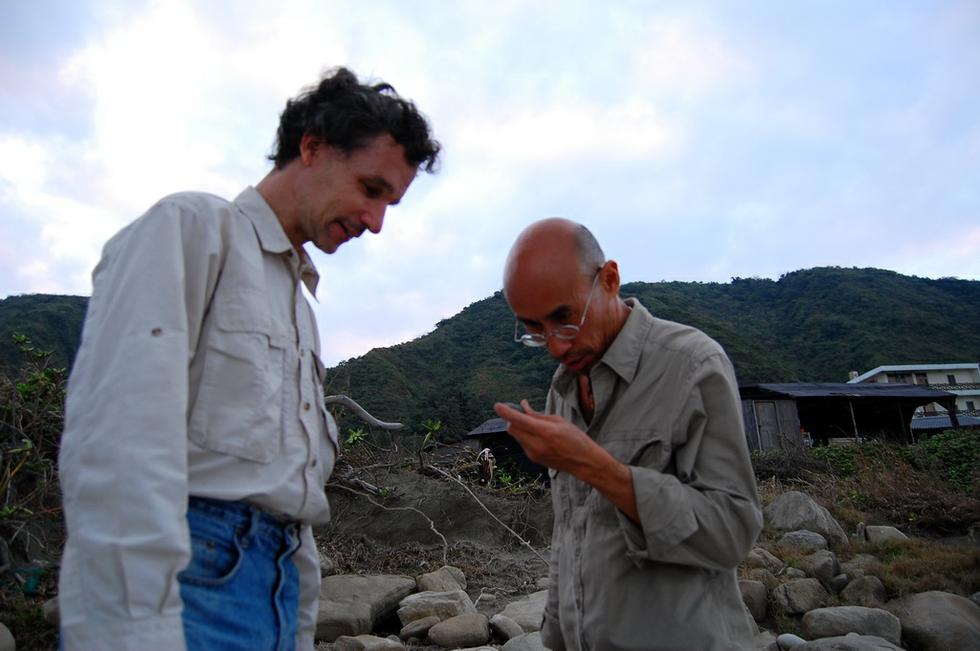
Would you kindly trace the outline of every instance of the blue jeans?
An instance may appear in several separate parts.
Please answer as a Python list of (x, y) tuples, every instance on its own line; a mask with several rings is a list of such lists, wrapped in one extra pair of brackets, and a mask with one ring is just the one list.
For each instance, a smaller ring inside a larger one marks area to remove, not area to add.
[(295, 651), (299, 597), (298, 572), (291, 558), (299, 546), (298, 524), (285, 524), (243, 502), (230, 502), (190, 497), (187, 516), (191, 537), (192, 558), (189, 564), (178, 576), (183, 604), (183, 624), (188, 651)]

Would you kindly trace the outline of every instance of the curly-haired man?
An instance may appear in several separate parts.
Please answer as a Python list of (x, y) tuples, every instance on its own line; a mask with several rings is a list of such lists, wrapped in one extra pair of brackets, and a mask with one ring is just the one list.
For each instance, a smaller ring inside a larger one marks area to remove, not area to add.
[(330, 519), (324, 488), (337, 454), (337, 430), (323, 403), (317, 327), (300, 285), (315, 293), (319, 275), (302, 246), (309, 241), (328, 254), (365, 231), (380, 232), (387, 207), (400, 202), (420, 168), (432, 172), (441, 149), (416, 107), (385, 84), (367, 85), (341, 67), (288, 103), (281, 117), (271, 172), (232, 201), (196, 192), (166, 197), (108, 241), (93, 275), (93, 288), (81, 344), (69, 382), (65, 427), (59, 461), (68, 534), (61, 570), (59, 598), (63, 647), (69, 651), (168, 649), (312, 650), (321, 573), (311, 528)]

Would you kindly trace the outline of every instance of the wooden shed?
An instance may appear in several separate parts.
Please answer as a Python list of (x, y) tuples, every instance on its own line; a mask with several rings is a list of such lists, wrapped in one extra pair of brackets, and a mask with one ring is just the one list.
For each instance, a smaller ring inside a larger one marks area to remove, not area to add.
[(748, 445), (751, 450), (790, 449), (810, 444), (825, 444), (836, 438), (877, 438), (894, 442), (914, 442), (914, 435), (911, 421), (916, 407), (934, 402), (951, 409), (953, 428), (958, 426), (955, 410), (955, 393), (910, 384), (788, 383), (768, 383), (741, 386), (742, 411)]

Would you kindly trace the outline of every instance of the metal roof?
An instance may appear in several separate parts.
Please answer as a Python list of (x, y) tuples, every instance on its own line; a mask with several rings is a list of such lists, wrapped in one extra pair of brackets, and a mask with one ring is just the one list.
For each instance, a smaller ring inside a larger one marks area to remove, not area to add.
[(483, 423), (466, 434), (463, 438), (477, 437), (485, 435), (506, 432), (508, 424), (508, 422), (500, 418), (492, 418), (483, 422)]
[[(924, 416), (912, 418), (911, 425), (913, 430), (934, 429), (946, 429), (952, 427), (949, 415), (937, 415), (933, 416)], [(972, 416), (961, 415), (957, 415), (957, 419), (960, 427), (975, 427), (980, 426), (980, 418)]]
[(923, 364), (883, 365), (866, 372), (848, 381), (848, 383), (862, 383), (867, 379), (883, 372), (896, 371), (910, 372), (919, 371), (962, 370), (968, 369), (980, 371), (980, 363), (929, 363)]
[(860, 384), (840, 383), (764, 383), (766, 384), (744, 385), (738, 388), (743, 398), (774, 396), (780, 395), (793, 398), (816, 397), (908, 398), (930, 398), (936, 401), (952, 399), (956, 397), (953, 393), (927, 387), (923, 385), (888, 383), (864, 383)]

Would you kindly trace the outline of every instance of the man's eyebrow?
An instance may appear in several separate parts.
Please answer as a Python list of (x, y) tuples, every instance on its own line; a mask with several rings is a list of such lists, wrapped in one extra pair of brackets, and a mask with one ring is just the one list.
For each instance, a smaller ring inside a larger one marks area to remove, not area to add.
[[(369, 185), (379, 186), (389, 195), (394, 194), (394, 188), (389, 181), (382, 176), (375, 175), (364, 179), (363, 182)], [(388, 204), (392, 206), (400, 204), (400, 198)]]
[(546, 319), (556, 321), (565, 321), (572, 313), (571, 307), (563, 304), (557, 307), (546, 316)]

